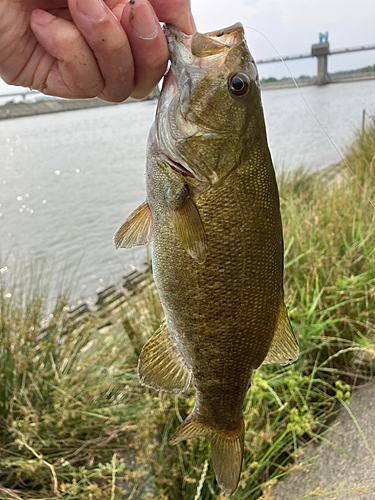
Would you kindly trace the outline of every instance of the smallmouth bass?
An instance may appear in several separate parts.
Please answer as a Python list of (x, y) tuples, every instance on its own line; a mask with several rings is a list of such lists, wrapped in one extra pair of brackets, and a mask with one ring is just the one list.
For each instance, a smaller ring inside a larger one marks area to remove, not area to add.
[(154, 124), (149, 135), (147, 162), (147, 200), (131, 213), (114, 236), (115, 247), (131, 247), (153, 241), (153, 273), (165, 315), (165, 321), (144, 347), (140, 356), (138, 370), (141, 383), (159, 390), (178, 393), (188, 389), (192, 376), (196, 389), (196, 403), (194, 409), (172, 437), (171, 444), (197, 437), (207, 437), (210, 441), (213, 466), (219, 486), (229, 496), (237, 488), (242, 466), (244, 443), (243, 407), (253, 371), (263, 363), (290, 363), (298, 357), (298, 345), (288, 319), (283, 290), (283, 242), (278, 190), (266, 136), (257, 69), (247, 46), (242, 25), (238, 23), (228, 28), (208, 33), (187, 36), (170, 24), (165, 29), (171, 60), (171, 68), (165, 77)]

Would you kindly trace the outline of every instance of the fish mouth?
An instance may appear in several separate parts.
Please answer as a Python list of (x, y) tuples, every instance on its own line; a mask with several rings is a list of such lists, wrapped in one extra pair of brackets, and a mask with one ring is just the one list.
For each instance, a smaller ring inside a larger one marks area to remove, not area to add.
[(178, 89), (180, 89), (187, 77), (194, 77), (194, 74), (202, 76), (206, 73), (216, 76), (220, 73), (225, 65), (229, 52), (234, 48), (244, 42), (244, 29), (242, 24), (238, 22), (232, 26), (203, 34), (198, 32), (192, 35), (187, 35), (173, 25), (167, 24), (164, 29), (171, 61), (171, 71), (175, 79)]
[(165, 26), (164, 31), (167, 41), (170, 56), (173, 64), (177, 58), (184, 60), (184, 55), (187, 59), (186, 62), (192, 64), (194, 58), (202, 58), (227, 52), (232, 48), (242, 42), (244, 38), (244, 29), (242, 23), (238, 22), (231, 26), (223, 29), (210, 32), (204, 34), (197, 32), (192, 35), (187, 35), (173, 25), (169, 24)]
[(173, 25), (168, 24), (164, 27), (171, 63), (170, 68), (164, 78), (163, 87), (159, 101), (156, 118), (158, 143), (161, 150), (169, 159), (173, 169), (179, 171), (185, 178), (192, 178), (201, 183), (217, 183), (217, 175), (209, 169), (204, 169), (202, 165), (195, 165), (182, 154), (179, 145), (189, 137), (196, 136), (213, 139), (221, 135), (221, 130), (212, 125), (195, 122), (190, 113), (190, 102), (195, 90), (206, 77), (214, 79), (218, 77), (226, 80), (235, 68), (243, 68), (250, 77), (256, 81), (258, 77), (255, 63), (247, 47), (244, 35), (244, 28), (240, 22), (226, 28), (202, 34), (198, 32), (192, 35), (187, 35)]
[(213, 78), (219, 77), (223, 72), (227, 77), (232, 72), (234, 67), (243, 67), (252, 80), (259, 84), (259, 78), (255, 62), (248, 49), (246, 43), (243, 24), (239, 22), (226, 28), (202, 34), (198, 32), (192, 35), (187, 35), (173, 25), (168, 24), (164, 27), (171, 63), (170, 68), (165, 78), (165, 85), (170, 87), (168, 94), (170, 99), (182, 91), (181, 101), (187, 101), (184, 87), (186, 82), (190, 82), (190, 86), (193, 86), (195, 81), (200, 81), (206, 76)]

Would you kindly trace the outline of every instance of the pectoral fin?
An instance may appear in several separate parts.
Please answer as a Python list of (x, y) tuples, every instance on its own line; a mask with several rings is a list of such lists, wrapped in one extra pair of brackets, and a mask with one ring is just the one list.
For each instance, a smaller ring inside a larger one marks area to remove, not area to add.
[(190, 195), (190, 188), (186, 179), (179, 173), (172, 169), (169, 163), (160, 163), (159, 166), (164, 172), (168, 180), (168, 188), (165, 194), (165, 199), (172, 216), (173, 223), (176, 233), (180, 240), (183, 247), (186, 251), (198, 264), (202, 264), (206, 258), (206, 235), (200, 214), (195, 204)]
[(206, 234), (198, 209), (192, 200), (188, 196), (180, 208), (172, 211), (172, 216), (175, 229), (177, 234), (181, 241), (182, 245), (191, 257), (199, 264), (205, 263), (206, 255)]
[(190, 384), (191, 374), (175, 344), (171, 338), (167, 329), (165, 320), (161, 326), (144, 346), (140, 355), (138, 365), (138, 373), (141, 384), (160, 390), (177, 393), (185, 391)]
[(283, 301), (282, 302), (279, 311), (275, 333), (268, 354), (262, 364), (267, 364), (278, 363), (284, 365), (290, 364), (297, 359), (299, 352), (298, 343), (291, 326), (289, 320), (286, 307)]
[(146, 200), (129, 215), (121, 226), (116, 232), (113, 239), (116, 249), (120, 248), (130, 248), (139, 245), (144, 245), (153, 240), (153, 220), (151, 210)]
[(184, 248), (191, 257), (200, 264), (204, 263), (206, 256), (206, 235), (202, 221), (198, 210), (195, 204), (190, 197), (188, 188), (184, 185), (181, 186), (177, 181), (171, 185), (166, 197), (166, 200), (171, 211), (173, 223), (177, 234)]

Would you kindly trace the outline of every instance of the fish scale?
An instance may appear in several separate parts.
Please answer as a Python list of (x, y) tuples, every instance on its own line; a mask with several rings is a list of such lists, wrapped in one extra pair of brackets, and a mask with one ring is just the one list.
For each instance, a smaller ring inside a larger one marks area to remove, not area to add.
[(212, 461), (218, 483), (226, 494), (231, 494), (237, 487), (241, 471), (244, 445), (243, 407), (253, 371), (263, 363), (289, 363), (298, 357), (298, 346), (289, 322), (283, 296), (283, 245), (279, 198), (272, 161), (268, 148), (256, 67), (245, 43), (242, 25), (238, 24), (219, 32), (186, 36), (171, 25), (165, 30), (171, 58), (171, 69), (164, 81), (154, 125), (149, 136), (147, 162), (147, 200), (131, 213), (114, 237), (116, 246), (127, 247), (153, 240), (152, 256), (154, 277), (165, 315), (165, 321), (143, 348), (138, 365), (139, 377), (142, 384), (161, 390), (179, 393), (188, 387), (192, 376), (196, 390), (196, 406), (171, 439), (171, 444), (197, 437), (207, 437), (210, 441)]

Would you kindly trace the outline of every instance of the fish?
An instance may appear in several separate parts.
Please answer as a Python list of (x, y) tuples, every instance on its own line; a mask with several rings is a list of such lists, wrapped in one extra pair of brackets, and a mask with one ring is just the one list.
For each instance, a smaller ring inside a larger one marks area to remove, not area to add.
[(290, 323), (284, 299), (283, 282), (283, 239), (278, 190), (265, 127), (257, 68), (246, 42), (242, 23), (224, 29), (187, 36), (173, 25), (166, 25), (165, 31), (171, 63), (164, 81), (147, 147), (147, 199), (128, 216), (113, 238), (116, 248), (126, 248), (153, 242), (152, 261), (154, 278), (165, 316), (161, 326), (144, 346), (139, 357), (138, 372), (141, 384), (166, 392), (182, 393), (194, 382), (196, 393), (196, 402), (193, 410), (171, 438), (171, 444), (199, 437), (209, 438), (213, 468), (219, 485), (226, 495), (231, 495), (238, 486), (243, 462), (245, 429), (243, 415), (245, 397), (250, 386), (252, 374), (260, 365), (272, 363), (289, 364), (298, 357), (298, 343)]

